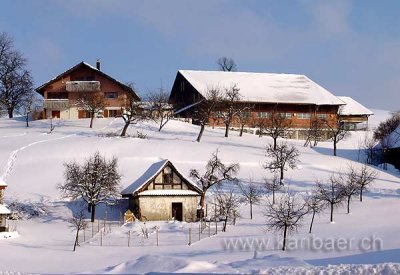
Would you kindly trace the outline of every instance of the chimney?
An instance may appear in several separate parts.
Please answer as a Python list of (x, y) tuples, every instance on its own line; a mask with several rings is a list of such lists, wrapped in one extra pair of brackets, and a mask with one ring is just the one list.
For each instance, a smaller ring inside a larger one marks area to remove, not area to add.
[(97, 59), (96, 63), (96, 67), (99, 71), (101, 67), (100, 66), (100, 61), (101, 60)]

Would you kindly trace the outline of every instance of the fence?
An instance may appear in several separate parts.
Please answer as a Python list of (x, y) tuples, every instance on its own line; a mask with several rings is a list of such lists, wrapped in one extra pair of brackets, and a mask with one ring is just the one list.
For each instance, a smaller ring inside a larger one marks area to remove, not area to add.
[(152, 246), (164, 246), (191, 245), (202, 240), (218, 234), (222, 229), (222, 225), (218, 222), (205, 222), (183, 223), (172, 221), (146, 222), (148, 223), (137, 222), (124, 224), (120, 221), (109, 221), (105, 220), (97, 220), (92, 223), (90, 221), (85, 229), (80, 231), (78, 239), (80, 246), (121, 246), (129, 247)]

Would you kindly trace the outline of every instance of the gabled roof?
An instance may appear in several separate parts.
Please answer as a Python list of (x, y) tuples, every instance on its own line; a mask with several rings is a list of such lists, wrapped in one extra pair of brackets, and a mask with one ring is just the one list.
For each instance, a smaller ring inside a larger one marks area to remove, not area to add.
[(339, 99), (343, 101), (346, 105), (342, 106), (340, 110), (341, 115), (373, 115), (373, 112), (371, 111), (360, 103), (353, 99), (353, 98), (345, 96), (338, 96)]
[[(173, 170), (188, 186), (190, 189), (198, 194), (201, 194), (201, 190), (189, 179), (182, 174), (168, 159), (164, 159), (151, 165), (145, 173), (137, 179), (130, 185), (121, 192), (122, 195), (133, 195), (138, 192), (147, 185), (154, 179), (158, 176), (165, 167), (170, 166)], [(180, 195), (189, 195), (183, 193)], [(163, 195), (168, 195), (167, 193)]]
[(108, 79), (112, 81), (117, 83), (119, 85), (124, 89), (133, 93), (137, 98), (138, 99), (140, 99), (136, 92), (130, 87), (123, 83), (117, 80), (100, 70), (83, 61), (76, 65), (57, 76), (35, 89), (36, 91), (42, 95), (43, 95), (43, 89), (49, 85), (65, 76), (78, 69), (82, 67), (85, 67), (97, 72), (98, 73)]
[(0, 214), (7, 215), (7, 214), (11, 214), (11, 212), (4, 204), (0, 204)]
[(276, 103), (299, 104), (326, 105), (343, 105), (344, 103), (331, 93), (304, 75), (290, 74), (266, 73), (238, 72), (208, 71), (178, 70), (179, 72), (202, 96), (206, 95), (207, 89), (217, 87), (222, 88), (229, 88), (233, 85), (236, 84), (242, 97), (242, 101), (255, 102)]

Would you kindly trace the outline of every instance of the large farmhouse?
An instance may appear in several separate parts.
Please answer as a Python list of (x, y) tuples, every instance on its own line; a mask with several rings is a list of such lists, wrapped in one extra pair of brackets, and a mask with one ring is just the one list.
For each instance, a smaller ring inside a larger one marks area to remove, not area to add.
[(7, 231), (8, 227), (7, 226), (6, 219), (11, 213), (11, 212), (7, 207), (7, 206), (3, 204), (3, 199), (4, 195), (3, 193), (5, 189), (7, 186), (7, 185), (0, 177), (0, 232), (2, 232)]
[(139, 220), (166, 220), (175, 219), (181, 221), (195, 221), (197, 214), (198, 199), (201, 194), (201, 190), (186, 177), (168, 160), (162, 160), (150, 166), (146, 172), (129, 186), (121, 192), (122, 196), (129, 199), (129, 208)]
[[(207, 90), (212, 88), (229, 89), (232, 85), (236, 85), (242, 97), (240, 102), (251, 104), (253, 108), (250, 114), (251, 118), (248, 127), (255, 127), (261, 119), (268, 119), (273, 112), (277, 112), (291, 121), (291, 127), (293, 128), (294, 138), (301, 138), (302, 130), (309, 128), (311, 119), (317, 117), (331, 123), (336, 122), (339, 107), (345, 103), (328, 91), (304, 75), (288, 74), (259, 73), (237, 72), (206, 71), (180, 70), (177, 74), (172, 88), (169, 101), (174, 105), (175, 109), (186, 110), (179, 114), (184, 117), (190, 117), (195, 110), (195, 105), (206, 97)], [(222, 121), (212, 121), (218, 125), (222, 125)], [(184, 109), (189, 106), (194, 106), (191, 108)]]
[(368, 128), (368, 117), (374, 113), (360, 103), (350, 97), (344, 96), (339, 96), (338, 98), (343, 101), (346, 105), (341, 106), (340, 110), (339, 110), (341, 122), (343, 122), (346, 129), (349, 130), (363, 130)]
[(102, 71), (100, 67), (100, 61), (96, 61), (96, 68), (84, 62), (78, 64), (64, 72), (37, 88), (36, 91), (44, 97), (44, 107), (43, 118), (56, 118), (73, 119), (90, 117), (90, 113), (76, 105), (78, 98), (85, 96), (85, 93), (93, 93), (97, 94), (105, 99), (105, 108), (95, 115), (101, 117), (113, 117), (121, 115), (122, 109), (124, 105), (124, 99), (130, 94), (139, 101), (139, 97), (132, 88), (118, 81)]

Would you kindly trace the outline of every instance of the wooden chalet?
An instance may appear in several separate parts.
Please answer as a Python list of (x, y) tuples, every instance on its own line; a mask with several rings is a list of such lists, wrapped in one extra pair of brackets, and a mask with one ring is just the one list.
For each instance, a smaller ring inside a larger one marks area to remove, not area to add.
[(7, 186), (7, 185), (0, 177), (0, 232), (8, 231), (7, 222), (7, 218), (11, 213), (11, 212), (4, 203), (4, 191)]
[(374, 113), (360, 103), (350, 97), (344, 96), (337, 97), (345, 103), (339, 110), (341, 123), (344, 123), (345, 128), (352, 131), (359, 130), (364, 130), (368, 129), (368, 117)]
[(181, 221), (196, 221), (197, 213), (198, 200), (201, 195), (201, 190), (178, 170), (169, 160), (163, 160), (151, 165), (145, 173), (130, 185), (122, 191), (122, 197), (129, 199), (129, 209), (134, 213), (135, 217), (143, 221), (150, 220), (168, 220), (175, 219)]
[[(291, 121), (291, 126), (293, 129), (293, 134), (292, 138), (303, 138), (304, 130), (308, 129), (312, 118), (317, 117), (333, 124), (336, 122), (339, 106), (346, 104), (328, 91), (304, 75), (288, 74), (259, 73), (237, 72), (206, 71), (178, 70), (170, 95), (169, 102), (174, 105), (175, 109), (180, 116), (187, 118), (192, 116), (196, 109), (196, 104), (202, 101), (206, 96), (207, 90), (211, 88), (228, 89), (235, 84), (240, 90), (241, 97), (240, 104), (247, 104), (253, 107), (249, 114), (250, 118), (246, 127), (255, 129), (261, 120), (269, 119), (273, 113), (278, 113)], [(209, 123), (218, 126), (223, 126), (223, 119), (215, 118), (211, 118)], [(233, 121), (233, 127), (238, 126), (237, 121)]]
[(95, 116), (100, 117), (111, 117), (120, 116), (122, 112), (124, 104), (124, 100), (128, 94), (132, 94), (139, 102), (140, 98), (132, 88), (115, 79), (102, 71), (100, 65), (99, 59), (94, 67), (85, 62), (81, 62), (42, 85), (35, 90), (44, 97), (43, 112), (43, 118), (53, 118), (74, 119), (91, 117), (86, 111), (77, 107), (76, 102), (79, 97), (86, 93), (95, 93), (105, 98), (106, 107)]

